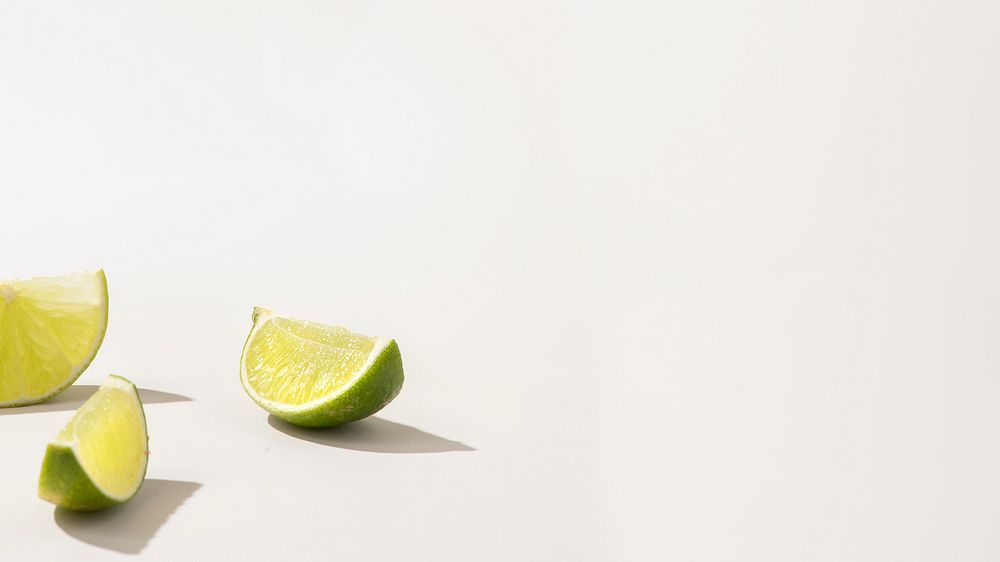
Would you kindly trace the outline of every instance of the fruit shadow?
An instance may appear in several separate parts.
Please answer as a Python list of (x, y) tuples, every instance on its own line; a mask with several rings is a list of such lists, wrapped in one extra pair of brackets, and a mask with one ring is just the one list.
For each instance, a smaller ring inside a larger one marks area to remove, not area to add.
[(126, 554), (139, 554), (174, 512), (201, 487), (201, 483), (169, 480), (147, 479), (133, 499), (122, 505), (92, 512), (79, 512), (57, 508), (54, 512), (55, 523), (69, 536), (97, 547)]
[(296, 426), (272, 415), (268, 415), (268, 422), (273, 428), (295, 438), (327, 446), (360, 451), (384, 453), (435, 453), (455, 451), (475, 451), (475, 449), (460, 442), (449, 440), (404, 424), (393, 422), (377, 417), (370, 417), (353, 423), (331, 428), (307, 428)]
[[(65, 411), (76, 410), (82, 403), (99, 389), (99, 385), (73, 385), (58, 395), (44, 402), (25, 406), (0, 408), (0, 416), (19, 414), (25, 414), (56, 411)], [(192, 398), (177, 394), (147, 389), (139, 389), (139, 396), (144, 405), (162, 403), (192, 401)]]

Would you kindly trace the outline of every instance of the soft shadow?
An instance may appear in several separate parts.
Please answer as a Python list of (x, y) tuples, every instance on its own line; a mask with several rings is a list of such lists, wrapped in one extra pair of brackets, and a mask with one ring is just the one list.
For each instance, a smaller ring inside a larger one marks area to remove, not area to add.
[(136, 497), (123, 505), (93, 512), (78, 512), (56, 508), (54, 512), (54, 520), (63, 531), (77, 540), (102, 548), (126, 554), (139, 554), (168, 519), (202, 484), (192, 482), (152, 479), (146, 479)]
[(375, 417), (371, 417), (338, 427), (322, 429), (298, 427), (270, 414), (267, 422), (275, 429), (293, 437), (327, 446), (361, 451), (385, 453), (434, 453), (454, 451), (474, 451), (475, 449), (460, 442), (449, 440), (423, 431), (410, 426)]
[[(16, 414), (23, 414), (44, 412), (76, 410), (89, 397), (98, 390), (99, 385), (73, 385), (58, 395), (45, 402), (24, 406), (0, 408), (0, 416)], [(139, 396), (144, 405), (188, 401), (192, 401), (192, 398), (177, 394), (147, 389), (139, 389)]]

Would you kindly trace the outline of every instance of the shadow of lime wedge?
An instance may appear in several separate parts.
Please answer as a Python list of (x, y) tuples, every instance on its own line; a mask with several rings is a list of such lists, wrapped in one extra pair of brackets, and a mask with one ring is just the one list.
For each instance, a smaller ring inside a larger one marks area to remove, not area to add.
[[(75, 410), (98, 389), (100, 385), (73, 385), (62, 393), (44, 402), (25, 406), (0, 408), (0, 416), (20, 414), (26, 414), (57, 411), (68, 411)], [(140, 398), (144, 405), (176, 402), (193, 401), (190, 397), (172, 393), (148, 389), (139, 389)]]
[(169, 480), (147, 479), (133, 499), (122, 505), (95, 512), (77, 512), (55, 507), (54, 514), (55, 523), (68, 535), (80, 541), (101, 548), (127, 554), (139, 554), (179, 507), (183, 504), (201, 487), (201, 483)]
[(464, 451), (474, 451), (474, 448), (457, 441), (453, 441), (410, 426), (374, 416), (355, 422), (332, 428), (305, 428), (291, 424), (272, 415), (268, 415), (268, 422), (274, 429), (295, 438), (330, 447), (368, 452), (409, 454), (422, 453), (438, 453)]

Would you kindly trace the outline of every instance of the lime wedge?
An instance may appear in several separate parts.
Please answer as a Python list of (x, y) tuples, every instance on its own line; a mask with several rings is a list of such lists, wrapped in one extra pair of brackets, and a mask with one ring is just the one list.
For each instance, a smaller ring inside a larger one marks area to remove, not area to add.
[(110, 375), (104, 381), (98, 391), (82, 404), (69, 422), (48, 445), (42, 466), (39, 484), (39, 497), (64, 508), (84, 511), (95, 510), (123, 503), (134, 496), (144, 480), (148, 455), (148, 439), (144, 413), (135, 385), (123, 377)]
[(265, 309), (255, 308), (253, 316), (254, 324), (244, 346), (241, 362), (241, 381), (250, 398), (268, 412), (293, 424), (309, 427), (330, 427), (362, 419), (380, 410), (398, 395), (404, 380), (400, 351), (394, 340), (357, 334), (345, 328), (328, 326), (277, 315)]
[(57, 277), (41, 277), (23, 281), (0, 281), (0, 407), (19, 406), (43, 401), (63, 391), (75, 381), (90, 364), (100, 347), (106, 330), (108, 314), (107, 284), (103, 270)]

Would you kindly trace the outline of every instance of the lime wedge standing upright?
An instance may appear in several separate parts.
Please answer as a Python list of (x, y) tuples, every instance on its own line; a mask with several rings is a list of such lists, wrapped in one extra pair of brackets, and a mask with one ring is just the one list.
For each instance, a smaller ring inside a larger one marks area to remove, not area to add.
[(135, 385), (123, 377), (109, 375), (98, 391), (82, 404), (69, 422), (48, 445), (43, 462), (39, 482), (39, 497), (64, 508), (87, 511), (100, 509), (125, 502), (136, 494), (145, 477), (148, 455), (148, 439), (144, 411)]
[(106, 330), (108, 315), (107, 283), (103, 269), (93, 272), (54, 277), (40, 277), (22, 281), (0, 281), (0, 407), (19, 406), (43, 401), (63, 391), (74, 382), (91, 363), (100, 347)]
[(253, 316), (254, 325), (245, 343), (241, 360), (241, 381), (250, 398), (266, 411), (293, 424), (309, 427), (330, 427), (362, 419), (380, 410), (398, 395), (404, 380), (400, 351), (395, 341), (387, 338), (361, 335), (344, 328), (324, 325), (277, 315), (263, 308), (255, 308)]

